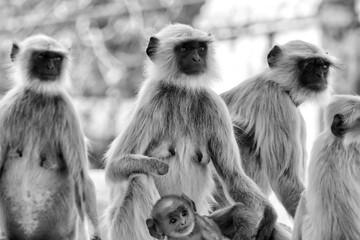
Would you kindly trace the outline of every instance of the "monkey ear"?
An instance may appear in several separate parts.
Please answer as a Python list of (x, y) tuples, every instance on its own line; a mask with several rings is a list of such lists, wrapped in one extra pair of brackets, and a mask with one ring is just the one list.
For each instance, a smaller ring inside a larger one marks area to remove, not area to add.
[(12, 49), (10, 55), (11, 61), (14, 62), (15, 60), (15, 58), (18, 53), (20, 49), (17, 43), (14, 42), (12, 46)]
[(282, 52), (281, 48), (277, 45), (275, 45), (270, 51), (267, 56), (267, 61), (270, 68), (273, 68), (276, 64), (278, 58)]
[(333, 119), (333, 121), (331, 127), (331, 131), (335, 137), (341, 137), (345, 134), (346, 130), (344, 122), (344, 116), (341, 114), (336, 114)]
[(151, 37), (149, 41), (148, 46), (146, 50), (146, 53), (151, 60), (153, 59), (158, 47), (159, 43), (159, 39), (155, 37)]
[(146, 222), (146, 224), (148, 228), (149, 232), (151, 236), (157, 239), (162, 240), (164, 239), (164, 235), (162, 231), (160, 229), (158, 225), (155, 221), (154, 219), (147, 219)]
[(196, 206), (194, 201), (187, 196), (188, 195), (182, 194), (181, 196), (187, 203), (188, 201), (188, 203), (195, 213), (196, 212), (197, 212)]

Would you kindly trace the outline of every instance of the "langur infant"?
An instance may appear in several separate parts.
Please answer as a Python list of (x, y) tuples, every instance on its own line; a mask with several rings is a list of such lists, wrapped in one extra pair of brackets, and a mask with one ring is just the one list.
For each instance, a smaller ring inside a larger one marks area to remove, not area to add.
[(154, 206), (151, 214), (152, 218), (147, 220), (146, 222), (151, 236), (161, 240), (165, 239), (166, 235), (168, 240), (227, 240), (228, 238), (224, 237), (215, 222), (208, 217), (201, 216), (196, 213), (196, 207), (194, 202), (184, 194), (182, 196), (170, 195), (162, 197)]
[(293, 235), (293, 240), (351, 240), (360, 239), (360, 161), (360, 96), (336, 95), (327, 107), (325, 113), (325, 130), (317, 139), (313, 147), (308, 174), (308, 185), (306, 190), (303, 194), (296, 213)]

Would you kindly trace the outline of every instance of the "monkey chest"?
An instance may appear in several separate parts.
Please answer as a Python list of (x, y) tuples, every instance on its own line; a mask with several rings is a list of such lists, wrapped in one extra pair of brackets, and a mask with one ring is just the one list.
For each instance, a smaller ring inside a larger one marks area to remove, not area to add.
[(54, 229), (71, 233), (71, 229), (65, 229), (72, 220), (75, 225), (75, 220), (76, 214), (74, 200), (74, 190), (70, 180), (67, 177), (61, 176), (50, 171), (29, 165), (29, 161), (23, 161), (13, 158), (11, 162), (6, 162), (1, 176), (0, 185), (1, 208), (6, 217), (6, 226), (10, 239), (56, 239), (59, 234), (58, 232), (53, 232)]

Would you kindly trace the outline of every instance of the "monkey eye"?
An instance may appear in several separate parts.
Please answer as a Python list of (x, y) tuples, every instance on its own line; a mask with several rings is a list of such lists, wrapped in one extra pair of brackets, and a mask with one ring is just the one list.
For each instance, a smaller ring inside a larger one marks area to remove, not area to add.
[(204, 52), (205, 51), (205, 47), (200, 47), (199, 50), (200, 52)]
[(329, 63), (324, 63), (323, 65), (323, 69), (325, 69), (325, 70), (329, 68)]
[(188, 214), (187, 210), (185, 210), (182, 212), (182, 216), (187, 216)]
[(187, 48), (182, 46), (180, 49), (181, 52), (183, 52), (187, 51)]
[(38, 53), (37, 58), (41, 59), (45, 57), (44, 56), (43, 54), (39, 54)]
[(57, 61), (59, 61), (63, 58), (59, 57), (56, 57), (52, 60)]
[(171, 218), (170, 221), (171, 225), (172, 224), (176, 223), (177, 220), (175, 218)]

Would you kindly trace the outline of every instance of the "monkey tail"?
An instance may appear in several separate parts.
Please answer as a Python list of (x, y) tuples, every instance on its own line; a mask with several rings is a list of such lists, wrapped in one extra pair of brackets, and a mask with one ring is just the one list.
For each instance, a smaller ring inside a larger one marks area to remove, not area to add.
[(292, 231), (290, 227), (285, 225), (286, 224), (279, 223), (278, 222), (272, 232), (272, 234), (269, 240), (290, 240), (292, 235)]

